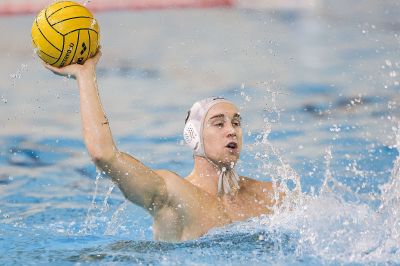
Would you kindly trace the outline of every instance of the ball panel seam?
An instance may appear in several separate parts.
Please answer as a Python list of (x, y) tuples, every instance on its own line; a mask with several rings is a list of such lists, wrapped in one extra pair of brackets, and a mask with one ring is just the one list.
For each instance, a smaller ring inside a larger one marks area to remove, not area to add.
[(35, 22), (38, 29), (41, 34), (48, 42), (50, 44), (56, 49), (61, 52), (61, 50), (59, 49), (52, 43), (48, 40), (41, 30), (38, 24), (37, 20), (36, 18)]
[(66, 33), (65, 35), (67, 35), (76, 31), (85, 30), (93, 31), (94, 32), (98, 35), (98, 32), (96, 30), (89, 28), (78, 28), (80, 29), (75, 29), (71, 31)]
[(93, 19), (92, 17), (84, 16), (76, 16), (78, 17), (73, 17), (61, 20), (56, 22), (57, 23), (49, 24), (52, 26), (56, 25), (63, 22), (74, 19), (84, 18)]
[(65, 41), (65, 36), (63, 36), (63, 46), (61, 52), (60, 50), (60, 55), (56, 62), (50, 65), (54, 66), (59, 62), (62, 56), (64, 51)]
[(87, 31), (89, 43), (88, 46), (88, 53), (86, 58), (85, 61), (90, 57), (91, 49), (91, 39), (90, 32), (89, 30)]
[(55, 28), (53, 27), (52, 26), (50, 22), (46, 16), (46, 20), (51, 27), (58, 33), (63, 36), (65, 35), (63, 34)]
[(75, 58), (76, 52), (78, 49), (79, 42), (80, 38), (80, 31), (78, 31), (77, 41), (76, 41), (74, 54), (73, 55), (71, 58), (71, 62), (70, 60), (69, 64), (73, 63), (77, 63), (72, 61), (75, 59), (73, 58)]
[(55, 11), (48, 16), (47, 15), (47, 10), (49, 9), (46, 9), (46, 17), (49, 18), (56, 13), (65, 8), (73, 7), (76, 6), (81, 7), (81, 5), (75, 4), (68, 6), (64, 6)]
[[(57, 61), (58, 59), (57, 58), (50, 55), (38, 49), (38, 52), (36, 53), (39, 57), (40, 58), (44, 61), (47, 62), (45, 59), (46, 58), (43, 58), (42, 54), (50, 58), (52, 58), (56, 60)], [(34, 40), (32, 40), (35, 46), (37, 47), (37, 45)]]

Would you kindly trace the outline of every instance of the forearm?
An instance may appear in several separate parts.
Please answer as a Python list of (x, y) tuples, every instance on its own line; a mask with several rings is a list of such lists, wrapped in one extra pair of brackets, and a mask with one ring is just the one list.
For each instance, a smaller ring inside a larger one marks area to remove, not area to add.
[(101, 102), (97, 85), (95, 67), (91, 66), (81, 70), (76, 77), (77, 78), (80, 94), (80, 106), (83, 134), (85, 143), (89, 153), (96, 163), (115, 155), (116, 149), (112, 137), (111, 131), (104, 111)]

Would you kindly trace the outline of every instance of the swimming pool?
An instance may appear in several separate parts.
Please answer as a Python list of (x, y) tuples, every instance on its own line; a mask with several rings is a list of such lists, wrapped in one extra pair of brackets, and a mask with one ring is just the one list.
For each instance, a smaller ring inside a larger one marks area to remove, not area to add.
[(30, 42), (30, 31), (33, 15), (0, 17), (0, 29), (8, 34), (0, 44), (2, 59), (0, 66), (0, 109), (0, 264), (110, 264), (114, 262), (125, 264), (209, 265), (276, 264), (318, 265), (323, 264), (400, 264), (400, 183), (398, 150), (400, 143), (399, 120), (399, 6), (395, 0), (377, 4), (365, 0), (362, 5), (341, 1), (325, 1), (313, 8), (295, 9), (195, 9), (136, 12), (110, 12), (97, 14), (101, 28), (103, 57), (100, 62), (98, 79), (102, 98), (118, 146), (155, 168), (168, 168), (184, 176), (192, 169), (191, 152), (183, 146), (181, 133), (187, 110), (194, 101), (210, 95), (222, 95), (233, 100), (240, 106), (244, 119), (245, 145), (239, 169), (243, 174), (265, 180), (284, 180), (293, 191), (300, 176), (302, 196), (286, 210), (269, 217), (261, 217), (214, 230), (199, 240), (173, 244), (152, 241), (151, 219), (145, 212), (129, 203), (107, 177), (98, 175), (86, 152), (81, 136), (77, 89), (74, 81), (54, 76), (42, 67), (33, 53)]

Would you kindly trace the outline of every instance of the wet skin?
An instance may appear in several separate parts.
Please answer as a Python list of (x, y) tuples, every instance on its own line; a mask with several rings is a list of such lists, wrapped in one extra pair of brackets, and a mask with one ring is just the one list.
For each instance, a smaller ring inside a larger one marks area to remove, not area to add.
[(231, 194), (219, 195), (217, 191), (218, 172), (221, 167), (226, 167), (236, 163), (239, 158), (242, 145), (242, 131), (240, 125), (240, 117), (237, 107), (228, 103), (219, 103), (212, 107), (206, 115), (203, 133), (204, 147), (208, 159), (201, 157), (195, 156), (193, 170), (188, 177), (183, 178), (168, 170), (154, 170), (149, 168), (134, 157), (119, 150), (113, 140), (109, 124), (102, 107), (98, 91), (96, 76), (96, 67), (101, 55), (100, 51), (95, 57), (86, 61), (84, 65), (72, 65), (61, 68), (57, 68), (46, 65), (44, 66), (57, 74), (77, 79), (80, 96), (80, 107), (84, 141), (88, 151), (94, 163), (116, 183), (126, 198), (135, 204), (145, 209), (152, 215), (154, 222), (153, 227), (155, 239), (165, 241), (183, 241), (197, 238), (205, 234), (212, 228), (222, 226), (237, 221), (245, 220), (252, 217), (270, 213), (272, 206), (276, 203), (273, 186), (270, 182), (262, 182), (241, 176), (239, 181), (240, 189)]

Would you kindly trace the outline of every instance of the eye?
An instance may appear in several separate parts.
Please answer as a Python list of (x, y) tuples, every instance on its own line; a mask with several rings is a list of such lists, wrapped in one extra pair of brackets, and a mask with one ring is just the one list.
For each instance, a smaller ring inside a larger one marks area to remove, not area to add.
[(214, 125), (220, 128), (222, 128), (224, 124), (223, 122), (219, 122)]
[(236, 127), (240, 127), (241, 126), (241, 122), (239, 121), (232, 121), (232, 125)]

